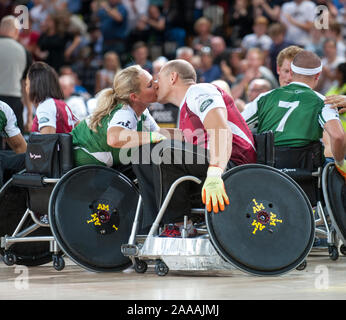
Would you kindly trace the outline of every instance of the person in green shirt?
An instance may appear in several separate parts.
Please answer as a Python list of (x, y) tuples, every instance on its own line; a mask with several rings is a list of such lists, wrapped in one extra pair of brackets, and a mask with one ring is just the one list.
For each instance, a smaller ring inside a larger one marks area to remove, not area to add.
[(329, 135), (331, 144), (331, 151), (335, 160), (336, 167), (341, 174), (346, 178), (346, 163), (345, 159), (346, 149), (346, 143), (344, 135), (344, 131), (339, 118), (338, 112), (324, 103), (325, 97), (313, 90), (318, 82), (322, 69), (321, 61), (319, 57), (311, 52), (304, 50), (296, 55), (291, 64), (292, 80), (294, 81), (287, 85), (259, 95), (254, 101), (249, 104), (242, 114), (249, 126), (253, 127), (257, 125), (257, 132), (260, 133), (271, 130), (274, 132), (274, 144), (278, 147), (299, 147), (306, 146), (313, 142), (319, 141), (322, 138), (323, 130)]
[(6, 150), (0, 151), (0, 187), (4, 184), (5, 180), (10, 177), (11, 174), (19, 171), (24, 169), (25, 151), (26, 153), (27, 144), (18, 127), (17, 123), (17, 119), (12, 109), (9, 105), (2, 101), (0, 101), (0, 135), (2, 135), (12, 150)]
[(160, 128), (150, 114), (147, 108), (149, 104), (156, 101), (156, 92), (154, 88), (152, 76), (138, 65), (125, 68), (114, 76), (113, 87), (102, 91), (98, 97), (97, 107), (91, 115), (82, 121), (72, 130), (75, 166), (91, 164), (101, 165), (112, 167), (122, 164), (128, 164), (130, 157), (127, 151), (134, 147), (147, 143), (158, 142), (166, 137), (159, 133)]

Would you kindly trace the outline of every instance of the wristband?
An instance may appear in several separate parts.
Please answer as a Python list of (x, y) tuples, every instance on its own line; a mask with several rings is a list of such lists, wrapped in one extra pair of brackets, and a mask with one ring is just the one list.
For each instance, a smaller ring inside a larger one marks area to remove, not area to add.
[(210, 165), (208, 168), (207, 175), (209, 177), (221, 177), (223, 173), (224, 170), (223, 169), (219, 167), (214, 165)]

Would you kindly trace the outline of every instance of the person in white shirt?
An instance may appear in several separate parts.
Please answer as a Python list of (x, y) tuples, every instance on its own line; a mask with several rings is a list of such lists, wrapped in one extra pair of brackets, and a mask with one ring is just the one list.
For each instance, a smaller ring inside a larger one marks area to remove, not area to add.
[(316, 5), (314, 2), (307, 0), (296, 0), (284, 3), (281, 9), (281, 14), (280, 18), (281, 22), (285, 24), (287, 28), (286, 39), (288, 41), (290, 41), (297, 45), (301, 46), (305, 46), (306, 43), (309, 42), (310, 36), (310, 31), (313, 26), (313, 22), (316, 16)]

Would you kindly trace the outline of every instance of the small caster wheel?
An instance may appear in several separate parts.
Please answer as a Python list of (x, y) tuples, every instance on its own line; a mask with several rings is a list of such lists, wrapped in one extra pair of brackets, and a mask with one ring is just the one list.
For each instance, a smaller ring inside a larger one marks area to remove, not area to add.
[(346, 247), (343, 243), (340, 247), (340, 249), (339, 249), (342, 254), (345, 255), (346, 255)]
[(63, 270), (65, 266), (65, 262), (62, 256), (58, 255), (54, 255), (52, 256), (53, 260), (53, 266), (55, 269), (55, 270), (59, 271)]
[(339, 253), (337, 247), (333, 245), (329, 246), (328, 247), (329, 256), (331, 260), (336, 261), (338, 259), (339, 255)]
[(8, 266), (14, 266), (12, 265), (16, 264), (17, 259), (15, 254), (11, 253), (5, 253), (3, 257), (3, 259), (4, 263)]
[(136, 261), (134, 265), (134, 268), (137, 273), (145, 273), (147, 270), (148, 266), (146, 262), (142, 260), (136, 259)]
[(156, 263), (155, 268), (156, 274), (160, 276), (164, 276), (168, 273), (169, 269), (167, 266), (163, 261), (160, 260)]
[(307, 261), (305, 259), (297, 268), (296, 266), (296, 270), (301, 271), (305, 269), (306, 269), (307, 265)]

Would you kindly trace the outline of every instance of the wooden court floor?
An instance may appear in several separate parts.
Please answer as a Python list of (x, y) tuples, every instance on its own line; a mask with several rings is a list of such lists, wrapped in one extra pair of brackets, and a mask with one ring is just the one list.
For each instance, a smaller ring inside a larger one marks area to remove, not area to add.
[(119, 273), (95, 273), (86, 271), (66, 258), (66, 267), (61, 271), (57, 271), (49, 264), (37, 267), (7, 266), (0, 260), (0, 300), (7, 300), (102, 300), (197, 300), (263, 300), (306, 300), (341, 300), (346, 299), (346, 257), (341, 254), (337, 261), (331, 261), (325, 250), (313, 252), (308, 256), (306, 269), (302, 271), (295, 270), (278, 277), (261, 277), (249, 275), (239, 270), (212, 272), (182, 272), (172, 271), (163, 277), (157, 275), (150, 266), (145, 274), (138, 274), (131, 268)]

